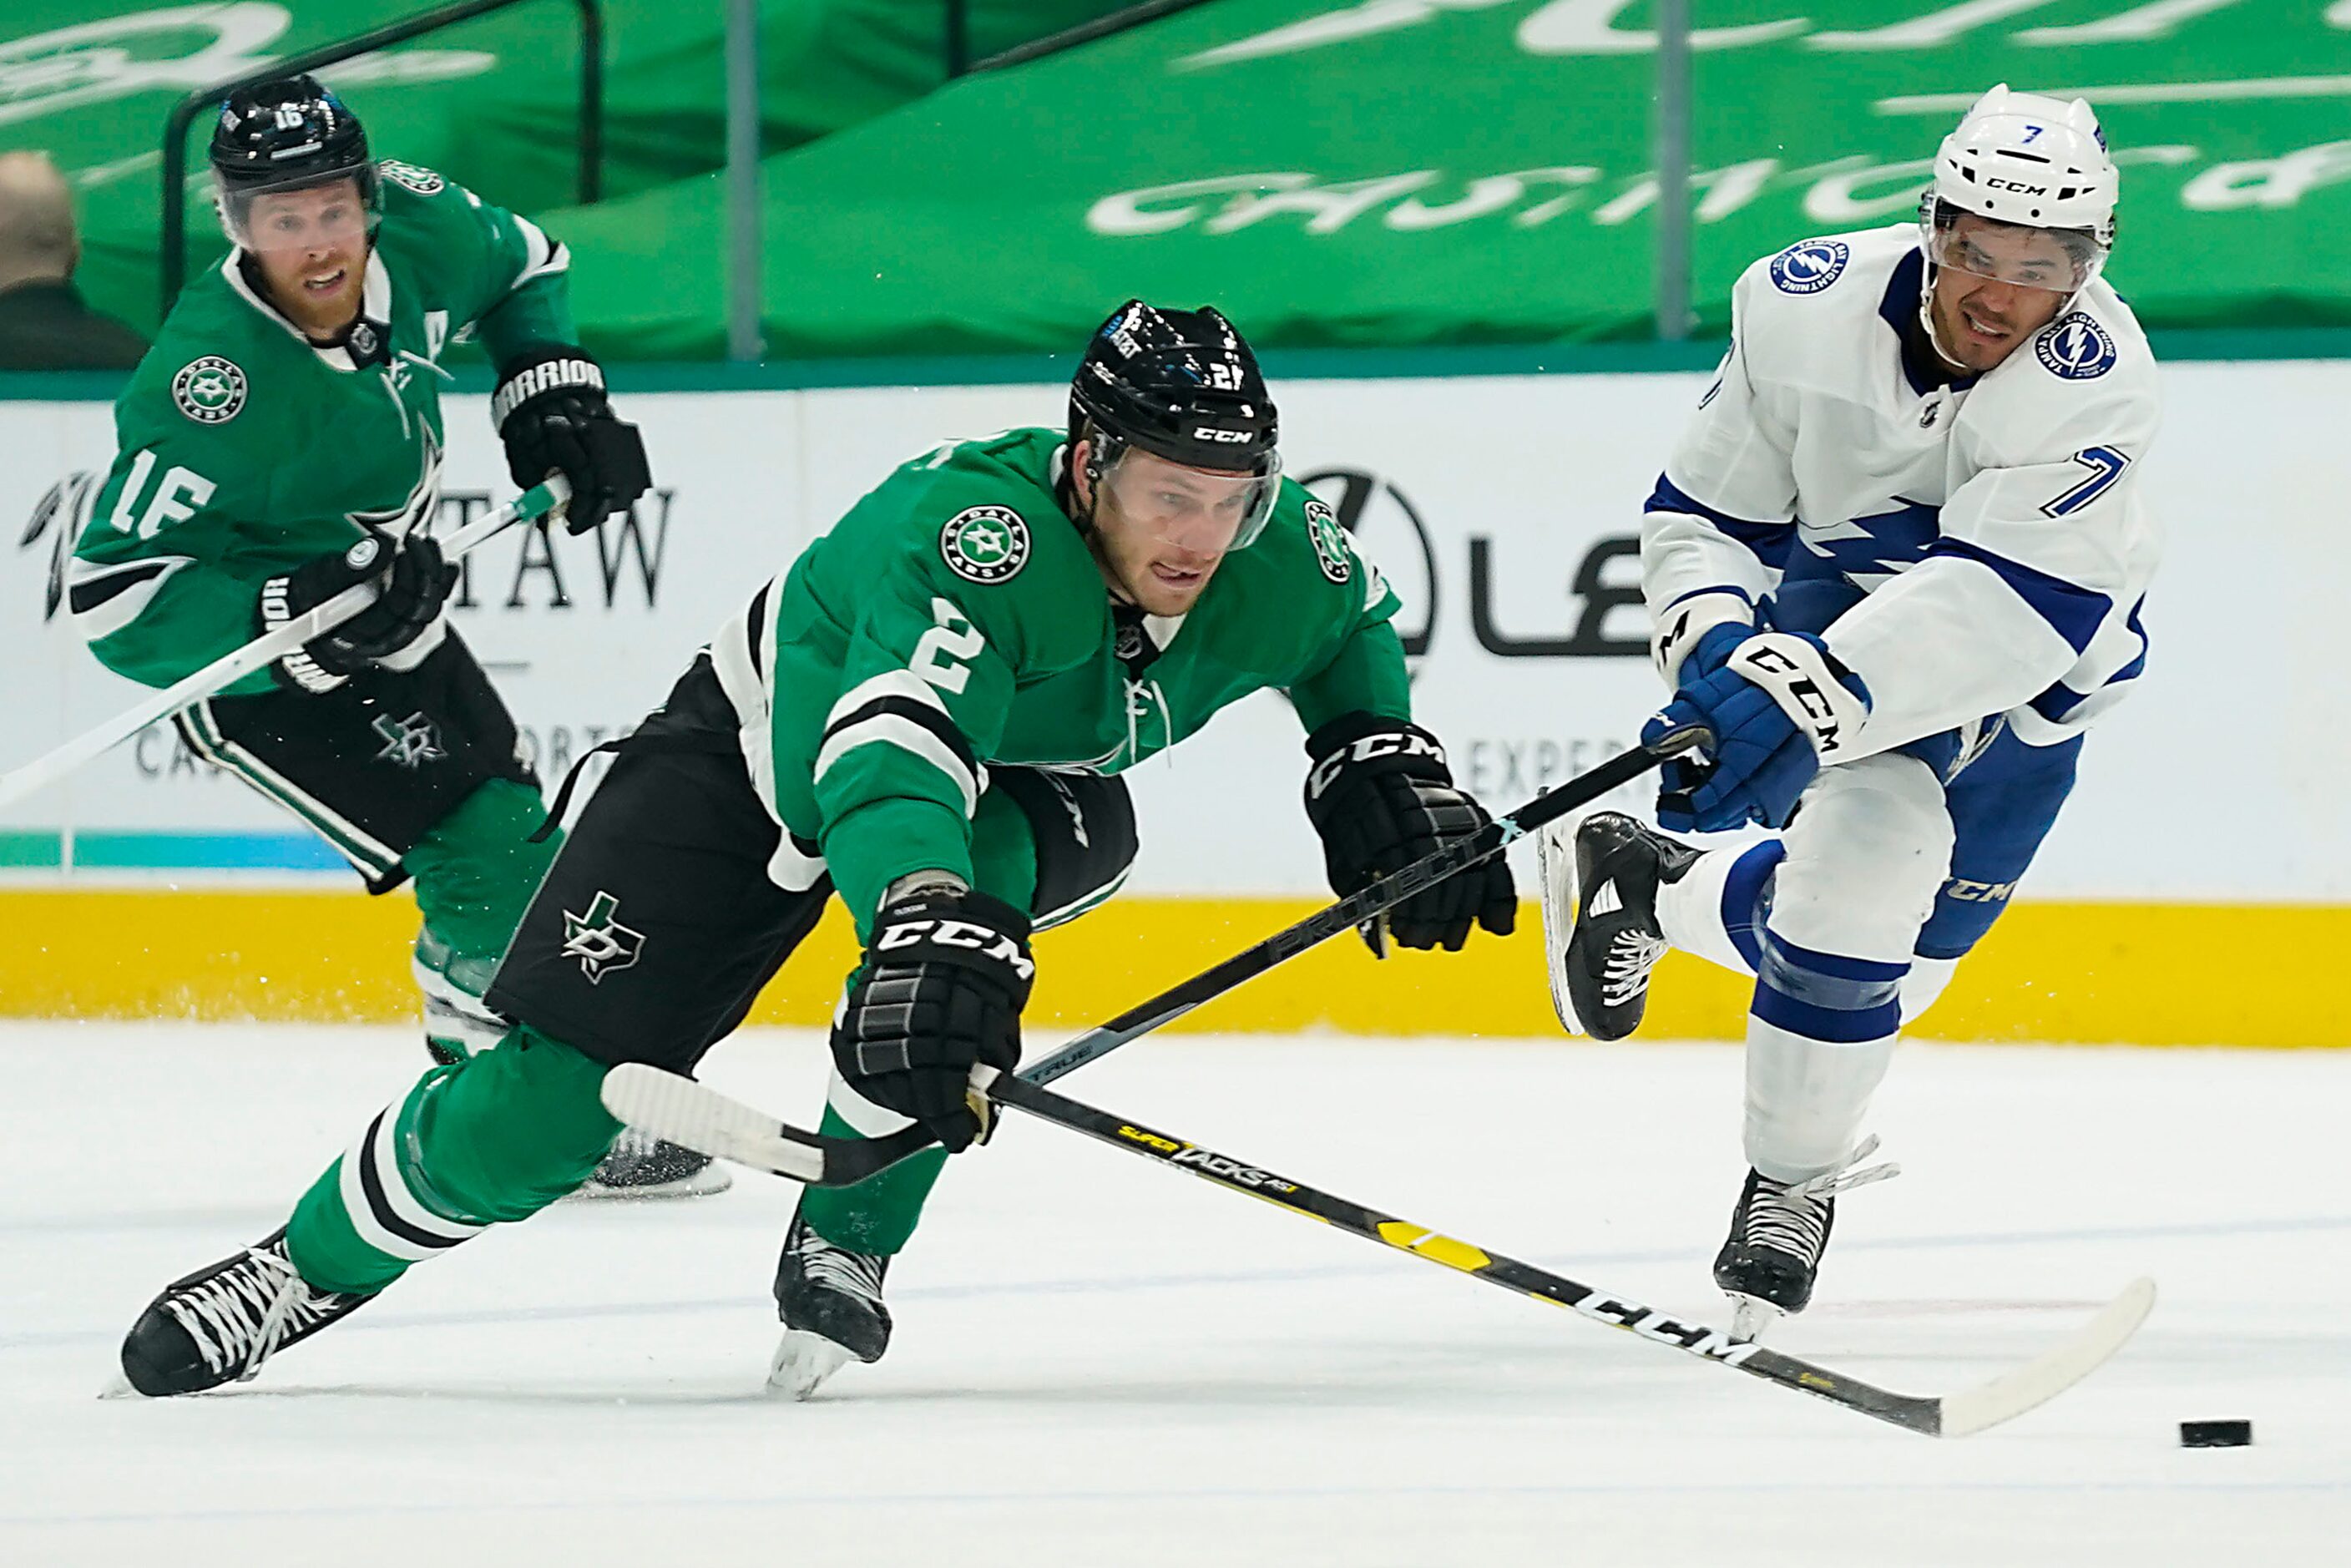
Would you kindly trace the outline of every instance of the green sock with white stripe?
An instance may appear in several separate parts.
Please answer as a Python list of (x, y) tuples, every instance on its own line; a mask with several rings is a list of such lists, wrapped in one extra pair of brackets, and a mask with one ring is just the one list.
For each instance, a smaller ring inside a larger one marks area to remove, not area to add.
[(517, 1028), (495, 1049), (427, 1072), (407, 1094), (371, 1120), (353, 1145), (303, 1194), (287, 1226), (287, 1244), (298, 1269), (314, 1288), (371, 1294), (386, 1287), (413, 1263), (438, 1256), (495, 1223), (523, 1219), (576, 1189), (592, 1174), (622, 1125), (604, 1111), (598, 1092), (609, 1067), (528, 1028)]

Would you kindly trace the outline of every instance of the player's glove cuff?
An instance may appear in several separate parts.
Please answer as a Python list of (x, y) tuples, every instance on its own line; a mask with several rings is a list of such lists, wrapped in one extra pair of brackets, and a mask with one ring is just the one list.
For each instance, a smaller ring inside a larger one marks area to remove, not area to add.
[[(277, 661), (276, 668), (282, 679), (302, 691), (321, 695), (343, 685), (348, 676), (328, 671), (314, 659), (307, 648), (298, 648)], [(291, 576), (278, 576), (265, 581), (259, 598), (259, 621), (264, 634), (277, 631), (304, 612), (291, 607), (292, 589)]]
[(1673, 602), (1660, 616), (1649, 646), (1654, 664), (1668, 691), (1679, 690), (1685, 675), (1697, 679), (1720, 667), (1731, 650), (1753, 632), (1754, 610), (1745, 594), (1728, 588), (1698, 591)]
[(1744, 640), (1727, 660), (1724, 666), (1765, 691), (1810, 743), (1823, 766), (1833, 765), (1856, 754), (1857, 737), (1872, 707), (1866, 685), (1817, 637), (1790, 632), (1765, 632)]
[(610, 406), (601, 366), (583, 350), (565, 346), (538, 349), (506, 367), (493, 394), (490, 411), (494, 427), (503, 435), (511, 417), (535, 400), (567, 392), (590, 395), (594, 402)]

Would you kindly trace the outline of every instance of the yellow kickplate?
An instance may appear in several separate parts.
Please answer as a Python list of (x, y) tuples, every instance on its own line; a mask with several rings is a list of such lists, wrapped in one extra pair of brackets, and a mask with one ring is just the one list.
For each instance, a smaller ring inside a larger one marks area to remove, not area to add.
[(1402, 1221), (1385, 1221), (1377, 1228), (1381, 1239), (1390, 1244), (1464, 1271), (1475, 1272), (1490, 1265), (1491, 1258), (1472, 1245)]

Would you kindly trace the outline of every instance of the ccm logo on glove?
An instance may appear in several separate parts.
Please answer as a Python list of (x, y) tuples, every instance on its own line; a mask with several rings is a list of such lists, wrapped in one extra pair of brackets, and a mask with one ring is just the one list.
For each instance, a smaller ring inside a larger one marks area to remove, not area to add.
[(1791, 720), (1807, 735), (1823, 764), (1840, 760), (1852, 733), (1868, 715), (1868, 706), (1838, 677), (1845, 673), (1822, 644), (1783, 633), (1769, 633), (1747, 639), (1729, 659), (1726, 666), (1768, 692)]
[(895, 923), (886, 927), (873, 944), (874, 952), (886, 952), (912, 946), (927, 938), (942, 946), (968, 949), (1010, 967), (1022, 979), (1033, 977), (1035, 965), (1017, 942), (1001, 931), (979, 924), (952, 919), (920, 919)]
[(1415, 727), (1403, 728), (1364, 736), (1320, 760), (1311, 771), (1308, 782), (1308, 800), (1318, 801), (1344, 768), (1355, 764), (1384, 758), (1427, 758), (1433, 760), (1438, 768), (1450, 770), (1448, 761), (1441, 746), (1432, 736)]

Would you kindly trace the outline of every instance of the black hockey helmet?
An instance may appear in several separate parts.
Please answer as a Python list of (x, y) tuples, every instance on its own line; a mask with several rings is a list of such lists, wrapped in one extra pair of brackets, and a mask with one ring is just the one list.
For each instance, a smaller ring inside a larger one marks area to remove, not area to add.
[(1088, 475), (1096, 487), (1129, 447), (1190, 467), (1253, 477), (1260, 484), (1233, 549), (1247, 545), (1260, 532), (1279, 492), (1278, 413), (1252, 350), (1234, 326), (1214, 308), (1167, 311), (1132, 298), (1109, 318), (1090, 342), (1071, 384), (1070, 441), (1089, 440)]
[(246, 218), (254, 198), (265, 193), (299, 190), (347, 178), (355, 180), (371, 228), (381, 214), (381, 185), (360, 120), (335, 94), (308, 75), (297, 75), (239, 89), (225, 99), (208, 148), (224, 225), (234, 243), (251, 245)]

